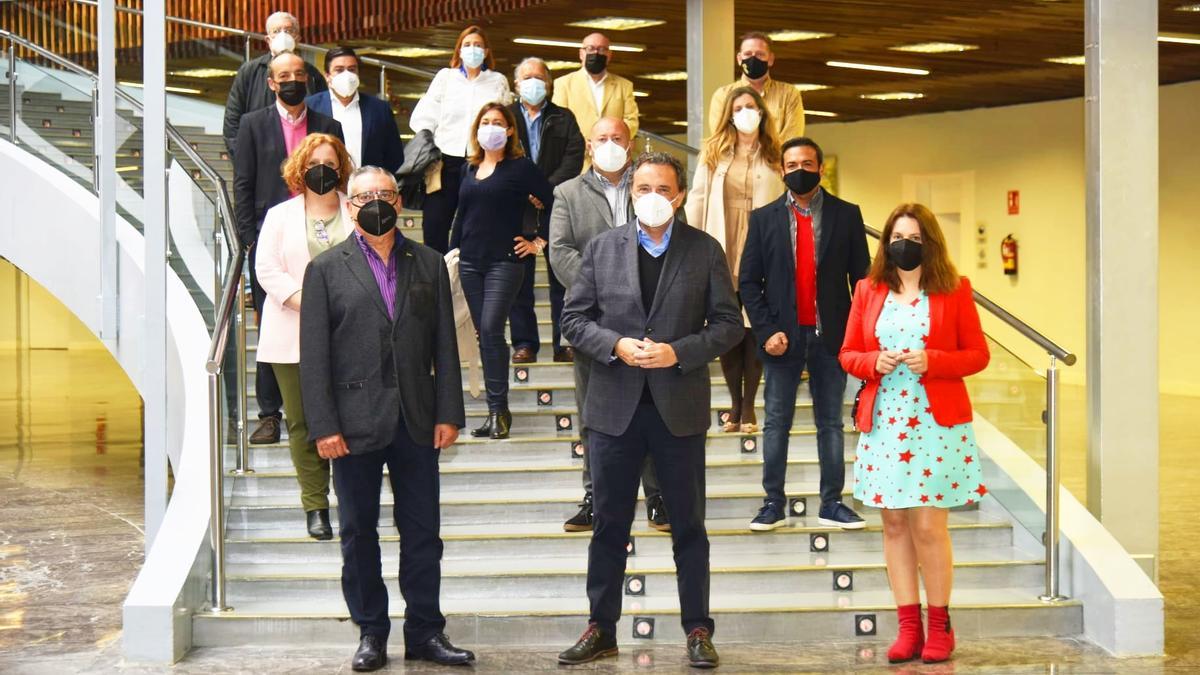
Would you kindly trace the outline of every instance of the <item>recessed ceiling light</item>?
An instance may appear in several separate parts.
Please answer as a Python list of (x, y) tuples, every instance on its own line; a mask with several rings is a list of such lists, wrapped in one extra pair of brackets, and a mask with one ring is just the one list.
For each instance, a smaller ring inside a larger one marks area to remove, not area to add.
[(1200, 45), (1200, 35), (1181, 33), (1163, 33), (1158, 36), (1158, 42), (1195, 45)]
[(194, 68), (180, 71), (172, 71), (171, 75), (184, 77), (197, 78), (212, 78), (233, 77), (238, 73), (234, 70), (216, 68)]
[(930, 54), (963, 52), (980, 49), (979, 45), (947, 42), (926, 42), (922, 43), (893, 46), (888, 49), (895, 51)]
[(688, 75), (686, 71), (668, 71), (664, 72), (654, 73), (642, 75), (638, 76), (645, 79), (661, 81), (682, 81), (688, 79)]
[(651, 96), (649, 92), (639, 90), (635, 90), (632, 94), (636, 97), (646, 97)]
[(666, 24), (664, 20), (610, 16), (567, 23), (567, 26), (587, 28), (598, 30), (623, 31), (643, 28)]
[(920, 75), (928, 75), (931, 71), (923, 69), (860, 63), (837, 61), (827, 61), (826, 65), (834, 67), (864, 70), (893, 73), (901, 74)]
[(827, 85), (807, 83), (798, 83), (793, 85), (797, 90), (803, 92), (816, 91), (830, 89), (832, 86)]
[(686, 121), (672, 121), (671, 124), (675, 126), (686, 127), (688, 126), (688, 122)]
[(1085, 57), (1081, 55), (1079, 56), (1068, 56), (1047, 58), (1043, 60), (1050, 63), (1067, 65), (1082, 66), (1086, 64)]
[(582, 67), (579, 61), (554, 60), (550, 60), (545, 62), (550, 71), (573, 69), (580, 68)]
[(780, 42), (786, 42), (801, 41), (834, 37), (833, 33), (796, 30), (782, 30), (769, 33), (768, 35), (773, 41)]
[(807, 109), (803, 111), (806, 116), (831, 117), (837, 117), (838, 113), (833, 112), (816, 110), (811, 110)]
[(861, 94), (860, 98), (869, 100), (886, 101), (892, 101), (915, 100), (924, 98), (924, 94), (915, 92), (885, 92), (887, 93), (867, 94)]
[(381, 49), (374, 53), (377, 55), (404, 58), (420, 58), (451, 55), (452, 51), (447, 49), (413, 46), (406, 46), (404, 47), (398, 47)]
[[(582, 48), (582, 42), (578, 40), (572, 40), (530, 37), (517, 37), (512, 40), (513, 43), (526, 45), (545, 46), (551, 46), (573, 48)], [(644, 51), (646, 47), (639, 45), (610, 43), (610, 51), (639, 53)]]
[(1187, 4), (1176, 7), (1176, 11), (1185, 12), (1200, 12), (1200, 3), (1195, 4)]

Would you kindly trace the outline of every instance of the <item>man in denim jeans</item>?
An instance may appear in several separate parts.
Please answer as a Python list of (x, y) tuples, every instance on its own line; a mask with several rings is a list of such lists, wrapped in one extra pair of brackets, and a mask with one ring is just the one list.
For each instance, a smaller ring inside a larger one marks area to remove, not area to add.
[(782, 166), (787, 192), (779, 199), (752, 212), (740, 268), (739, 293), (762, 351), (765, 377), (765, 404), (763, 486), (766, 493), (764, 504), (749, 526), (753, 531), (769, 531), (787, 524), (785, 484), (789, 437), (794, 416), (797, 390), (807, 365), (817, 429), (821, 504), (818, 516), (819, 524), (846, 529), (861, 529), (866, 523), (841, 500), (845, 479), (843, 408), (847, 377), (836, 358), (843, 339), (855, 283), (865, 276), (870, 261), (865, 236), (865, 228), (859, 207), (825, 192), (819, 185), (824, 172), (823, 152), (811, 138), (797, 137), (783, 143)]

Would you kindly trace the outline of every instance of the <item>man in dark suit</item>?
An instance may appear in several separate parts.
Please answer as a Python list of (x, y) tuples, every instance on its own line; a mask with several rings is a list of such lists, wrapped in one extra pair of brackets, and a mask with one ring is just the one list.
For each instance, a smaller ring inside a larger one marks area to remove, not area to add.
[[(307, 133), (328, 133), (342, 139), (341, 125), (328, 117), (307, 109), (304, 102), (304, 84), (308, 76), (304, 61), (291, 52), (284, 52), (270, 61), (271, 76), (267, 83), (276, 96), (276, 104), (245, 115), (239, 128), (234, 159), (234, 206), (238, 229), (243, 245), (248, 246), (251, 284), (256, 317), (261, 317), (266, 294), (257, 279), (255, 244), (267, 211), (291, 196), (282, 176), (281, 165)], [(256, 395), (259, 406), (259, 424), (248, 440), (254, 445), (279, 442), (282, 399), (274, 374), (268, 364), (258, 363), (256, 373)]]
[(395, 173), (404, 162), (403, 146), (391, 107), (386, 101), (372, 96), (363, 96), (359, 90), (359, 59), (353, 48), (338, 46), (325, 53), (325, 80), (329, 85), (329, 89), (309, 96), (305, 101), (309, 108), (337, 120), (341, 125), (348, 151), (356, 167), (376, 165)]
[(595, 521), (589, 552), (587, 587), (591, 610), (590, 625), (575, 645), (559, 655), (559, 663), (580, 664), (617, 653), (615, 630), (621, 611), (626, 554), (644, 456), (653, 455), (670, 518), (683, 628), (688, 637), (688, 659), (694, 667), (716, 667), (719, 659), (710, 639), (714, 628), (709, 612), (709, 547), (705, 524), (705, 435), (711, 421), (708, 363), (738, 343), (744, 331), (724, 252), (714, 238), (677, 220), (674, 215), (685, 193), (684, 169), (678, 160), (665, 153), (646, 153), (636, 161), (633, 178), (635, 220), (594, 238), (584, 252), (580, 272), (567, 297), (563, 321), (564, 334), (583, 358), (593, 359), (586, 400), (595, 504)]
[[(244, 63), (239, 67), (229, 92), (224, 113), (223, 134), (225, 144), (232, 158), (236, 152), (236, 141), (242, 115), (275, 104), (275, 93), (268, 87), (269, 65), (272, 59), (285, 51), (294, 52), (301, 35), (299, 22), (295, 16), (280, 10), (270, 15), (265, 24), (266, 42), (270, 52)], [(321, 78), (319, 70), (310, 64), (305, 65), (308, 75), (306, 82), (308, 94), (325, 90), (325, 80)]]
[[(517, 121), (517, 131), (526, 154), (554, 187), (579, 175), (583, 164), (585, 143), (572, 112), (551, 102), (552, 81), (548, 67), (542, 59), (528, 56), (517, 65), (514, 77), (518, 100), (509, 107)], [(534, 307), (535, 302), (534, 285), (536, 258), (528, 255), (524, 260), (526, 268), (524, 279), (510, 314), (510, 327), (515, 363), (536, 362), (540, 339)], [(561, 346), (561, 318), (565, 289), (553, 270), (547, 248), (549, 215), (532, 197), (526, 210), (524, 225), (526, 236), (536, 234), (534, 242), (546, 255), (551, 309), (554, 362), (569, 362), (573, 361), (573, 348)]]
[(866, 273), (870, 262), (860, 208), (825, 192), (819, 184), (824, 171), (823, 152), (813, 140), (799, 136), (783, 144), (782, 165), (787, 192), (779, 199), (752, 212), (740, 266), (739, 291), (763, 357), (765, 377), (764, 397), (766, 417), (763, 429), (763, 486), (766, 493), (764, 504), (749, 529), (768, 532), (787, 523), (785, 481), (789, 437), (802, 373), (807, 366), (818, 437), (821, 505), (818, 514), (819, 524), (846, 529), (862, 529), (865, 521), (841, 501), (845, 480), (843, 410), (847, 377), (838, 360), (850, 309), (851, 289)]
[(405, 659), (427, 659), (445, 665), (470, 663), (475, 655), (452, 645), (444, 633), (445, 619), (440, 610), (440, 578), (439, 450), (453, 445), (465, 420), (451, 290), (447, 270), (441, 255), (396, 233), (398, 194), (394, 175), (380, 167), (363, 167), (349, 178), (347, 208), (356, 228), (351, 237), (310, 262), (303, 281), (300, 344), (301, 389), (310, 435), (321, 457), (331, 459), (339, 510), (343, 593), (352, 619), (360, 627), (360, 644), (351, 664), (354, 670), (376, 670), (387, 663), (386, 644), (390, 629), (387, 592), (381, 573), (378, 523), (383, 469), (386, 464), (394, 501), (393, 517), (400, 535), (399, 585), (405, 601)]

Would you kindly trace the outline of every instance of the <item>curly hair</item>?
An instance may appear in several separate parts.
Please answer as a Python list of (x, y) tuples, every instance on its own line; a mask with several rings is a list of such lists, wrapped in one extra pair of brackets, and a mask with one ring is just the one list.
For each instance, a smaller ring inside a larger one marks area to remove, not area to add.
[(339, 175), (338, 191), (345, 192), (349, 176), (354, 169), (353, 161), (341, 140), (330, 134), (314, 133), (306, 136), (282, 165), (281, 170), (282, 176), (289, 190), (295, 194), (303, 193), (306, 189), (304, 177), (311, 154), (321, 145), (328, 144), (332, 146), (338, 157), (339, 166), (337, 170)]

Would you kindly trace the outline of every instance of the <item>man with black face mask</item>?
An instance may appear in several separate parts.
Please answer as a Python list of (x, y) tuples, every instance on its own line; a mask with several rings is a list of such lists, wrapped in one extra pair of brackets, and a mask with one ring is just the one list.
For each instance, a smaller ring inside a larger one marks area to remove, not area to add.
[(736, 58), (741, 77), (737, 80), (716, 90), (710, 99), (709, 124), (709, 133), (715, 133), (725, 121), (721, 118), (727, 96), (736, 88), (750, 86), (762, 96), (771, 117), (777, 126), (778, 137), (783, 140), (803, 136), (805, 123), (802, 95), (795, 86), (772, 79), (769, 72), (775, 61), (771, 39), (761, 32), (748, 32), (741, 37)]
[(321, 457), (331, 461), (339, 509), (343, 593), (351, 618), (360, 630), (360, 642), (351, 664), (354, 671), (376, 670), (387, 664), (387, 643), (391, 626), (377, 529), (384, 466), (388, 468), (394, 523), (400, 534), (399, 585), (404, 601), (404, 658), (454, 665), (472, 663), (475, 655), (448, 642), (439, 600), (443, 544), (440, 535), (439, 450), (452, 446), (465, 422), (459, 358), (449, 276), (442, 256), (427, 246), (409, 240), (395, 230), (400, 201), (394, 176), (385, 169), (369, 166), (356, 170), (349, 178), (347, 208), (356, 230), (349, 238), (313, 259), (304, 276), (300, 336), (301, 391), (311, 439)]
[[(271, 61), (268, 84), (276, 96), (275, 105), (243, 115), (238, 131), (234, 161), (234, 207), (238, 231), (243, 245), (249, 247), (250, 272), (256, 320), (261, 320), (266, 294), (257, 278), (255, 244), (268, 210), (293, 196), (282, 177), (281, 166), (309, 133), (328, 133), (344, 141), (341, 125), (330, 117), (308, 110), (305, 105), (307, 70), (303, 59), (290, 52), (282, 52)], [(248, 440), (254, 444), (270, 444), (280, 441), (280, 430), (282, 399), (276, 379), (269, 365), (257, 364), (256, 392), (260, 423)]]
[[(638, 109), (631, 81), (608, 71), (613, 55), (609, 39), (601, 33), (592, 33), (583, 39), (579, 53), (582, 68), (556, 80), (552, 99), (554, 104), (569, 109), (575, 117), (581, 133), (586, 137), (599, 119), (606, 117), (622, 118), (629, 128), (631, 137), (637, 134), (638, 126)], [(590, 159), (585, 157), (582, 171), (586, 172), (590, 166)]]
[(844, 436), (844, 399), (847, 377), (838, 360), (851, 307), (851, 288), (865, 276), (870, 262), (863, 219), (859, 207), (825, 192), (819, 185), (824, 171), (822, 149), (808, 137), (787, 140), (782, 147), (782, 166), (787, 192), (777, 200), (752, 212), (740, 266), (739, 291), (764, 363), (763, 485), (766, 496), (762, 507), (749, 526), (752, 531), (769, 531), (787, 524), (787, 494), (785, 487), (789, 439), (801, 376), (807, 366), (817, 432), (817, 447), (820, 466), (820, 504), (817, 522), (824, 526), (859, 530), (866, 523), (841, 501), (845, 481)]

